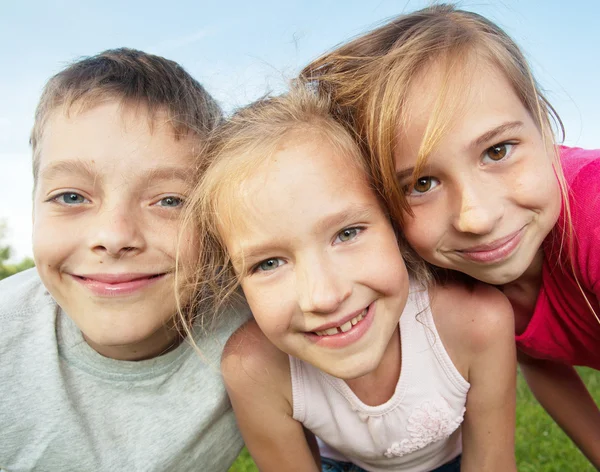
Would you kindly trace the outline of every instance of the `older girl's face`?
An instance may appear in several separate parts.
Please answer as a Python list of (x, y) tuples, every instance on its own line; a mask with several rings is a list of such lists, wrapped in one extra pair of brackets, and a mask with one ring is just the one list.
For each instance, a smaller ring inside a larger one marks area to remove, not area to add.
[(407, 239), (420, 256), (434, 265), (463, 272), (475, 278), (491, 284), (504, 284), (517, 280), (541, 256), (540, 247), (544, 239), (556, 223), (561, 206), (559, 186), (552, 166), (552, 151), (547, 150), (540, 131), (504, 76), (492, 67), (473, 68), (469, 83), (462, 86), (460, 105), (454, 113), (451, 125), (433, 149), (417, 179), (412, 178), (418, 152), (441, 85), (442, 72), (431, 67), (410, 93), (407, 105), (408, 116), (407, 125), (398, 130), (398, 146), (395, 158), (398, 181), (404, 188), (414, 216), (407, 216), (404, 231)]

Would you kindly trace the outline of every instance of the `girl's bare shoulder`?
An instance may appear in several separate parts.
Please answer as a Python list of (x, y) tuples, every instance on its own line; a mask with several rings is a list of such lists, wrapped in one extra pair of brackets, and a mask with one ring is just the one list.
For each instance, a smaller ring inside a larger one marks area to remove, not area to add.
[(233, 389), (247, 394), (258, 393), (280, 394), (291, 402), (291, 386), (289, 360), (288, 355), (281, 351), (270, 342), (262, 332), (254, 320), (250, 320), (243, 325), (230, 337), (225, 346), (221, 361), (221, 369), (224, 380), (230, 394)]
[(473, 356), (482, 354), (500, 343), (511, 349), (514, 344), (514, 317), (512, 308), (509, 301), (503, 293), (495, 287), (478, 282), (470, 286), (464, 284), (452, 282), (447, 284), (434, 286), (430, 291), (431, 309), (437, 330), (447, 351), (455, 364), (461, 371), (467, 369)]

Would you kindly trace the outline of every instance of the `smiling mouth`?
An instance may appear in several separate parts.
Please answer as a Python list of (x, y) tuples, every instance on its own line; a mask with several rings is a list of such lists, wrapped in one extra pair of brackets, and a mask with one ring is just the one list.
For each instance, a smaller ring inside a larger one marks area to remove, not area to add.
[(83, 281), (93, 282), (111, 285), (116, 285), (154, 279), (164, 276), (167, 273), (159, 273), (155, 274), (124, 275), (114, 274), (104, 274), (85, 276), (73, 274), (75, 277)]
[(519, 245), (522, 239), (524, 232), (524, 228), (521, 229), (501, 239), (486, 245), (481, 245), (461, 250), (455, 251), (463, 257), (477, 263), (493, 263), (502, 261), (511, 255)]
[(347, 321), (341, 325), (336, 327), (332, 327), (325, 330), (319, 331), (315, 331), (314, 333), (319, 336), (332, 336), (340, 333), (344, 333), (349, 331), (354, 326), (364, 319), (368, 311), (368, 307), (352, 319)]
[(107, 297), (128, 296), (147, 289), (168, 275), (168, 272), (164, 273), (151, 274), (133, 273), (111, 274), (100, 274), (72, 275), (75, 281), (85, 287), (93, 294), (100, 297)]

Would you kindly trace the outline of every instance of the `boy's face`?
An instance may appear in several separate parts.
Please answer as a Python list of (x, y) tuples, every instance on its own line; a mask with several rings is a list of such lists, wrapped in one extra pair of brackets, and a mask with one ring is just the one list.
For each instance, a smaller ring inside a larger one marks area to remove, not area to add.
[[(154, 357), (176, 342), (177, 334), (172, 323), (176, 310), (174, 287), (176, 250), (183, 202), (191, 191), (192, 138), (176, 140), (165, 115), (158, 113), (152, 127), (144, 108), (130, 108), (111, 101), (68, 116), (59, 108), (50, 118), (44, 131), (38, 179), (34, 197), (33, 245), (36, 264), (43, 282), (56, 301), (80, 328), (89, 344), (100, 353), (108, 357), (133, 360)], [(185, 263), (196, 259), (194, 235), (188, 231), (182, 235), (180, 259)]]

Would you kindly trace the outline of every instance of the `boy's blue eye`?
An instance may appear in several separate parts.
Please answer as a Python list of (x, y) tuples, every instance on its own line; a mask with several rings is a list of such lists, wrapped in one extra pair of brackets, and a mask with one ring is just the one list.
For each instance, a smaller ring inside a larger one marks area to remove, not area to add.
[(77, 193), (73, 192), (66, 192), (57, 196), (52, 199), (58, 202), (69, 205), (80, 204), (85, 203), (86, 201), (85, 197)]
[(181, 206), (183, 202), (183, 199), (178, 197), (173, 196), (169, 196), (164, 198), (163, 198), (158, 202), (159, 206), (171, 208), (175, 208)]
[(284, 264), (284, 260), (277, 258), (270, 258), (272, 259), (267, 259), (263, 261), (257, 265), (255, 270), (258, 271), (262, 271), (264, 272), (273, 270)]

